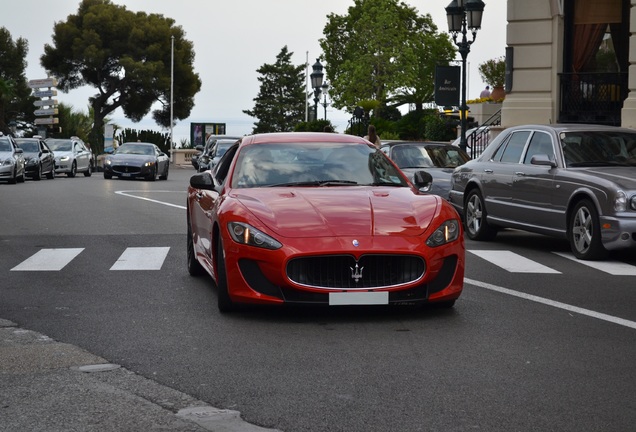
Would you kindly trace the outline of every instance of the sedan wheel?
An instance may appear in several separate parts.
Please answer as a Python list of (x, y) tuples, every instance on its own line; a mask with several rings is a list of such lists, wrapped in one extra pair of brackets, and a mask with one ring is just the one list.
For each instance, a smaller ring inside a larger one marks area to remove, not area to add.
[(203, 274), (204, 270), (203, 268), (196, 258), (196, 254), (194, 250), (194, 245), (191, 224), (190, 220), (188, 218), (187, 235), (187, 267), (188, 271), (191, 276), (199, 276)]
[(42, 167), (43, 166), (39, 165), (37, 170), (36, 171), (34, 175), (34, 180), (41, 180), (42, 176)]
[(217, 248), (217, 280), (218, 302), (218, 310), (223, 313), (228, 312), (236, 311), (236, 306), (229, 296), (227, 280), (227, 276), (222, 242), (220, 239)]
[(77, 166), (75, 160), (72, 164), (71, 169), (71, 171), (67, 173), (67, 176), (71, 178), (75, 177), (76, 175)]
[(84, 173), (85, 178), (86, 177), (90, 177), (92, 174), (92, 166), (93, 165), (89, 164), (87, 169)]
[(570, 243), (572, 252), (578, 259), (587, 260), (596, 260), (604, 258), (607, 254), (607, 250), (603, 246), (601, 240), (599, 217), (595, 207), (591, 201), (587, 200), (581, 200), (575, 207), (571, 215), (568, 233), (568, 239)]
[(465, 230), (469, 238), (473, 240), (491, 240), (496, 236), (497, 230), (490, 226), (487, 221), (487, 213), (482, 196), (478, 190), (474, 189), (469, 193), (464, 206), (464, 218)]

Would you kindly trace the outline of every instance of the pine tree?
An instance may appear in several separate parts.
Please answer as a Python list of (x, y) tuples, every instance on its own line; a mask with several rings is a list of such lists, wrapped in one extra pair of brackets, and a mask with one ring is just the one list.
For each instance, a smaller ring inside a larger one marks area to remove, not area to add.
[(292, 54), (285, 45), (277, 56), (275, 64), (265, 64), (256, 71), (262, 76), (257, 77), (261, 85), (257, 97), (253, 99), (255, 103), (254, 108), (250, 110), (242, 110), (246, 114), (259, 120), (254, 123), (253, 133), (280, 132), (293, 131), (296, 124), (304, 120), (305, 107), (307, 96), (305, 92), (304, 75), (305, 65), (294, 66), (290, 63)]

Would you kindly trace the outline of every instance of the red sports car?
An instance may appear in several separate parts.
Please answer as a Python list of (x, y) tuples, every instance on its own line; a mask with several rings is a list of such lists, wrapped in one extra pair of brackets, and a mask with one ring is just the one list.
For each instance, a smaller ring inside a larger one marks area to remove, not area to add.
[(218, 307), (223, 312), (234, 310), (239, 303), (267, 304), (361, 305), (434, 303), (448, 307), (453, 306), (463, 289), (465, 250), (462, 228), (458, 214), (450, 204), (439, 196), (420, 192), (432, 178), (424, 172), (415, 173), (413, 183), (379, 150), (362, 138), (343, 134), (298, 132), (262, 134), (243, 137), (227, 151), (214, 170), (196, 174), (191, 177), (187, 201), (187, 264), (190, 275), (210, 274), (218, 289)]

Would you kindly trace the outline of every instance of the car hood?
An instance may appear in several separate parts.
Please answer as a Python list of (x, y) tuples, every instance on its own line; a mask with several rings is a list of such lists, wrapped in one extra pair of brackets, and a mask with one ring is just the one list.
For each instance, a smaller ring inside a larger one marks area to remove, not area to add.
[(74, 156), (74, 153), (71, 151), (54, 151), (55, 158), (58, 158), (66, 156)]
[(5, 159), (11, 157), (13, 157), (13, 153), (12, 152), (8, 152), (0, 151), (0, 158)]
[(615, 183), (621, 188), (627, 190), (636, 190), (636, 167), (630, 166), (619, 167), (605, 167), (601, 168), (595, 167), (581, 169), (590, 175)]
[(142, 164), (149, 161), (153, 161), (156, 159), (152, 156), (148, 155), (123, 154), (122, 154), (109, 155), (109, 159), (114, 163), (119, 163)]
[(419, 236), (429, 227), (440, 203), (438, 197), (431, 195), (417, 195), (410, 188), (380, 187), (324, 187), (322, 188), (259, 188), (235, 191), (232, 195), (264, 224), (280, 236), (291, 238), (347, 236), (361, 236), (398, 234), (406, 236)]

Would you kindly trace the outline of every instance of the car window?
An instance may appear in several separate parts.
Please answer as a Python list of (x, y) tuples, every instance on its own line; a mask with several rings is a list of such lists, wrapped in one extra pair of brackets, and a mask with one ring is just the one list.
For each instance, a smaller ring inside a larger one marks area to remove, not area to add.
[(536, 131), (533, 135), (528, 146), (524, 160), (524, 164), (530, 164), (533, 156), (537, 154), (546, 154), (552, 160), (554, 160), (554, 150), (551, 137), (549, 134), (540, 131)]
[(238, 143), (234, 145), (225, 153), (216, 166), (214, 170), (214, 176), (216, 180), (219, 184), (223, 184), (228, 173), (231, 163), (238, 148)]
[(5, 152), (10, 152), (12, 151), (12, 147), (11, 144), (7, 138), (0, 138), (0, 151)]
[(510, 163), (519, 163), (524, 148), (530, 134), (530, 131), (518, 131), (512, 133), (503, 151), (501, 158), (501, 162)]

